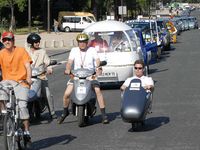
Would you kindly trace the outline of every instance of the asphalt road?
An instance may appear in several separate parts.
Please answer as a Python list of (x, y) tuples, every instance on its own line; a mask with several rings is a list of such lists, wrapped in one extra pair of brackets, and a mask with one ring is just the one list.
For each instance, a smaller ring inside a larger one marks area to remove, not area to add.
[[(199, 113), (200, 103), (200, 80), (199, 76), (200, 72), (200, 56), (199, 45), (200, 30), (191, 30), (182, 33), (178, 38), (178, 43), (174, 44), (172, 50), (166, 52), (162, 55), (162, 59), (158, 63), (151, 65), (150, 74), (153, 78), (155, 82), (154, 102), (153, 107), (153, 113), (147, 116), (145, 127), (133, 132), (131, 130), (131, 124), (125, 123), (122, 120), (120, 116), (120, 93), (119, 89), (103, 90), (103, 94), (106, 100), (108, 116), (111, 122), (107, 125), (102, 125), (99, 109), (96, 115), (90, 120), (90, 125), (83, 128), (79, 128), (75, 117), (71, 115), (67, 117), (64, 123), (60, 125), (56, 124), (56, 120), (49, 120), (47, 114), (43, 114), (43, 121), (31, 125), (31, 130), (33, 146), (36, 150), (80, 150), (134, 150), (200, 150), (200, 130), (199, 123), (200, 117)], [(64, 90), (66, 86), (67, 78), (63, 73), (64, 69), (64, 64), (60, 64), (54, 68), (54, 75), (49, 77), (49, 82), (55, 101), (56, 113), (59, 115), (62, 109), (62, 98)], [(57, 60), (67, 57), (67, 53), (60, 56), (55, 56)], [(196, 11), (195, 15), (200, 14), (200, 11)], [(0, 142), (0, 149), (2, 149), (2, 142)], [(0, 136), (0, 141), (2, 141), (2, 136)]]

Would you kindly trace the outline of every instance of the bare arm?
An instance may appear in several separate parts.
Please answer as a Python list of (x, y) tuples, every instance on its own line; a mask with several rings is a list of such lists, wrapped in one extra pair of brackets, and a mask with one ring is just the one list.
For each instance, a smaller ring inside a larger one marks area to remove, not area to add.
[(123, 84), (120, 88), (121, 91), (123, 92), (126, 88), (125, 84), (124, 86)]
[(98, 57), (96, 60), (96, 67), (97, 69), (100, 65), (100, 59)]
[(27, 73), (27, 78), (26, 79), (30, 86), (32, 82), (31, 77), (32, 73), (31, 66), (29, 62), (28, 62), (26, 63), (25, 64), (25, 65)]
[(149, 86), (144, 86), (144, 89), (149, 90), (152, 92), (153, 92), (154, 88), (154, 86), (152, 85), (147, 85)]
[(71, 65), (72, 67), (73, 60), (71, 60), (69, 59), (66, 65), (66, 69), (64, 73), (66, 74), (70, 74), (71, 70)]

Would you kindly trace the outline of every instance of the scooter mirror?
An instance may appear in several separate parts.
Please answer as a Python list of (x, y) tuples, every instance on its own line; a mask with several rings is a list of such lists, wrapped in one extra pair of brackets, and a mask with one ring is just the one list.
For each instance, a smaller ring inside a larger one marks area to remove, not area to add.
[(57, 60), (51, 60), (49, 65), (56, 65), (57, 64)]
[(105, 66), (107, 63), (107, 61), (101, 61), (100, 64), (100, 66)]

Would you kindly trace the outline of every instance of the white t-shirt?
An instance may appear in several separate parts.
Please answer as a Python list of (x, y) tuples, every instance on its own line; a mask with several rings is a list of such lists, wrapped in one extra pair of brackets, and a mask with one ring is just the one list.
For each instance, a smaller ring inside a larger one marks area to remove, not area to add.
[(154, 87), (154, 82), (151, 77), (143, 76), (139, 78), (139, 77), (134, 76), (132, 77), (131, 77), (127, 79), (126, 80), (123, 84), (124, 86), (128, 87), (130, 84), (131, 80), (136, 79), (140, 79), (141, 81), (142, 87), (150, 85), (153, 85)]
[(88, 48), (87, 51), (84, 52), (80, 51), (79, 47), (74, 47), (76, 48), (72, 48), (68, 58), (69, 60), (73, 60), (74, 62), (74, 67), (73, 69), (75, 70), (81, 68), (81, 67), (92, 70), (95, 69), (96, 63), (96, 59), (100, 58), (99, 57), (95, 49), (96, 48), (90, 47)]

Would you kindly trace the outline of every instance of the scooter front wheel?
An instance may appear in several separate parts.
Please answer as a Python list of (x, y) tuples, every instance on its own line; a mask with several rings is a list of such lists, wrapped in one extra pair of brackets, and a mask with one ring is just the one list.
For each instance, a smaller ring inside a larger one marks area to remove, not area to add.
[(85, 125), (85, 121), (84, 110), (84, 106), (78, 106), (78, 115), (77, 113), (78, 121), (78, 125), (79, 127), (83, 127)]

